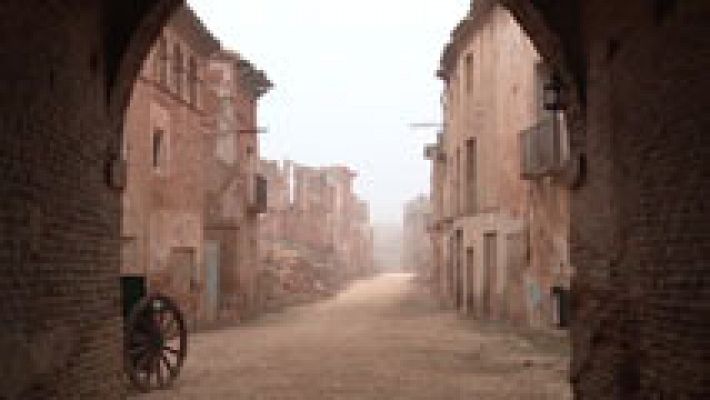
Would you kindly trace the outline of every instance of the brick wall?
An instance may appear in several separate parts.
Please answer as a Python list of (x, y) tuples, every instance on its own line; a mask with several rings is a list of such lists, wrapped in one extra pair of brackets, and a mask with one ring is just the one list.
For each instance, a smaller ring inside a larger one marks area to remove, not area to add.
[[(256, 310), (256, 276), (259, 266), (258, 243), (258, 216), (255, 212), (255, 176), (258, 171), (259, 149), (258, 137), (255, 132), (257, 100), (259, 96), (249, 82), (248, 74), (254, 72), (254, 68), (234, 52), (223, 50), (212, 55), (210, 60), (208, 82), (210, 89), (208, 112), (211, 123), (206, 135), (205, 160), (207, 185), (205, 209), (208, 234), (217, 241), (222, 249), (219, 268), (221, 314), (230, 319), (254, 314)], [(264, 79), (258, 86), (268, 82)]]
[[(175, 299), (185, 315), (189, 327), (195, 327), (200, 322), (214, 318), (215, 306), (210, 300), (206, 266), (203, 259), (204, 230), (205, 154), (206, 88), (202, 83), (204, 66), (210, 53), (219, 48), (218, 42), (204, 31), (200, 21), (186, 8), (180, 8), (159, 35), (165, 42), (166, 55), (160, 53), (160, 40), (155, 44), (144, 62), (130, 99), (124, 126), (123, 156), (126, 160), (128, 175), (127, 186), (123, 196), (123, 216), (122, 233), (124, 246), (130, 245), (134, 255), (123, 260), (122, 274), (146, 276), (149, 292), (160, 292)], [(159, 130), (161, 134), (158, 157), (154, 154), (155, 136)], [(195, 80), (191, 79), (188, 59), (197, 65)]]
[(577, 278), (573, 281), (575, 312), (572, 376), (577, 399), (698, 399), (710, 396), (710, 382), (707, 378), (710, 327), (707, 322), (710, 293), (707, 288), (709, 248), (707, 244), (710, 237), (704, 200), (708, 194), (707, 183), (710, 142), (706, 133), (710, 124), (706, 107), (710, 85), (708, 71), (710, 66), (708, 24), (710, 5), (702, 0), (670, 1), (632, 1), (617, 5), (600, 0), (531, 6), (529, 1), (507, 1), (544, 54), (577, 79), (568, 82), (580, 98), (569, 105), (582, 111), (572, 123), (574, 150), (586, 153), (586, 183), (571, 195), (572, 262), (577, 266)]
[[(123, 395), (122, 372), (122, 322), (120, 312), (119, 270), (121, 201), (119, 192), (107, 186), (106, 165), (117, 153), (122, 115), (110, 110), (106, 99), (114, 99), (108, 80), (116, 75), (133, 76), (129, 71), (111, 69), (122, 50), (122, 42), (104, 43), (102, 38), (113, 35), (112, 26), (100, 25), (106, 5), (100, 2), (69, 1), (23, 2), (11, 0), (0, 6), (0, 72), (0, 161), (0, 282), (0, 372), (0, 397), (29, 399), (66, 398), (119, 398)], [(120, 13), (113, 22), (120, 23), (129, 34), (143, 15), (137, 10), (115, 4)], [(147, 46), (134, 43), (132, 48), (144, 51)], [(145, 2), (146, 9), (156, 2)]]
[[(261, 256), (268, 262), (274, 261), (270, 258), (284, 245), (307, 250), (312, 262), (325, 262), (338, 276), (329, 277), (336, 281), (362, 277), (373, 271), (372, 236), (368, 205), (354, 194), (352, 186), (356, 174), (348, 168), (340, 166), (322, 167), (314, 167), (302, 165), (288, 161), (281, 167), (274, 161), (262, 161), (261, 170), (269, 183), (269, 211), (261, 218), (260, 235), (264, 249)], [(288, 197), (291, 186), (293, 190), (293, 201)]]
[[(585, 33), (588, 37), (588, 114), (587, 141), (590, 181), (573, 200), (574, 216), (605, 206), (607, 210), (602, 220), (579, 226), (579, 250), (575, 255), (584, 270), (580, 285), (589, 289), (590, 300), (580, 304), (580, 313), (590, 314), (590, 321), (578, 322), (575, 345), (578, 370), (577, 389), (582, 398), (701, 398), (710, 395), (710, 382), (707, 377), (710, 326), (707, 321), (710, 292), (704, 283), (710, 275), (707, 265), (710, 231), (703, 199), (707, 196), (710, 119), (704, 105), (708, 104), (710, 56), (698, 49), (710, 48), (707, 24), (710, 8), (705, 1), (680, 1), (666, 9), (654, 9), (653, 2), (629, 1), (622, 7), (615, 7), (596, 1), (584, 6)], [(602, 235), (594, 235), (594, 229), (601, 222)], [(602, 302), (594, 303), (606, 292), (612, 293)]]

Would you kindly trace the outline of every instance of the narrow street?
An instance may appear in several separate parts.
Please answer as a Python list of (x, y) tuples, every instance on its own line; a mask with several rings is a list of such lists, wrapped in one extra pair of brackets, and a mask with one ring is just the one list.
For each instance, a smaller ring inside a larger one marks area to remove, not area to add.
[(230, 329), (191, 335), (187, 360), (181, 375), (172, 389), (138, 396), (137, 399), (411, 399), (571, 399), (566, 381), (567, 356), (564, 347), (554, 339), (514, 333), (510, 330), (459, 318), (454, 312), (441, 310), (409, 274), (389, 274), (357, 282), (337, 297), (324, 302), (288, 309), (284, 312), (266, 315), (254, 322)]

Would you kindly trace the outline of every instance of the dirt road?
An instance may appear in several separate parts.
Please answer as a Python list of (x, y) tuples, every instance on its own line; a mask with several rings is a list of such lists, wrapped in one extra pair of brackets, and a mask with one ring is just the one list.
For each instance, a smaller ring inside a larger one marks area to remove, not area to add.
[(191, 335), (187, 362), (174, 388), (137, 397), (141, 399), (289, 399), (297, 400), (338, 399), (428, 399), (433, 400), (456, 399), (570, 399), (569, 389), (565, 381), (567, 363), (563, 348), (553, 340), (519, 335), (509, 330), (460, 318), (452, 312), (440, 310), (426, 293), (408, 275), (390, 274), (359, 282), (335, 298), (319, 303), (293, 308), (281, 313), (268, 315), (252, 323), (225, 330)]

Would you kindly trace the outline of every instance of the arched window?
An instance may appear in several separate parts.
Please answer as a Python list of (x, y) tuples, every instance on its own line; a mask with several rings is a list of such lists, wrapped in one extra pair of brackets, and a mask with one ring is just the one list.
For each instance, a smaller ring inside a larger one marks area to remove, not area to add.
[(189, 96), (189, 100), (192, 105), (197, 106), (198, 96), (198, 80), (197, 65), (196, 61), (194, 57), (190, 56), (188, 63), (188, 74)]
[(158, 44), (155, 62), (155, 75), (159, 81), (163, 85), (167, 85), (168, 65), (168, 49), (167, 40), (163, 37), (159, 37)]
[(182, 96), (182, 84), (183, 76), (182, 76), (184, 68), (183, 67), (183, 58), (182, 51), (179, 44), (176, 43), (174, 46), (173, 57), (173, 85), (178, 96)]

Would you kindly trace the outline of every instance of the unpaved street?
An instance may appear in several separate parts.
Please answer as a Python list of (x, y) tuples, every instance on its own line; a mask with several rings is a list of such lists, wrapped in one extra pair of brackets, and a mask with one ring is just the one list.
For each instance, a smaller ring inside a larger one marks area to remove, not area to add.
[(563, 350), (558, 349), (554, 340), (518, 335), (508, 330), (461, 319), (450, 311), (441, 311), (409, 275), (389, 274), (358, 282), (334, 299), (290, 309), (284, 312), (268, 315), (252, 323), (225, 330), (191, 335), (186, 364), (174, 387), (166, 391), (142, 395), (139, 399), (294, 399), (305, 400), (328, 399), (546, 399), (557, 400), (570, 398), (565, 380), (567, 362)]

